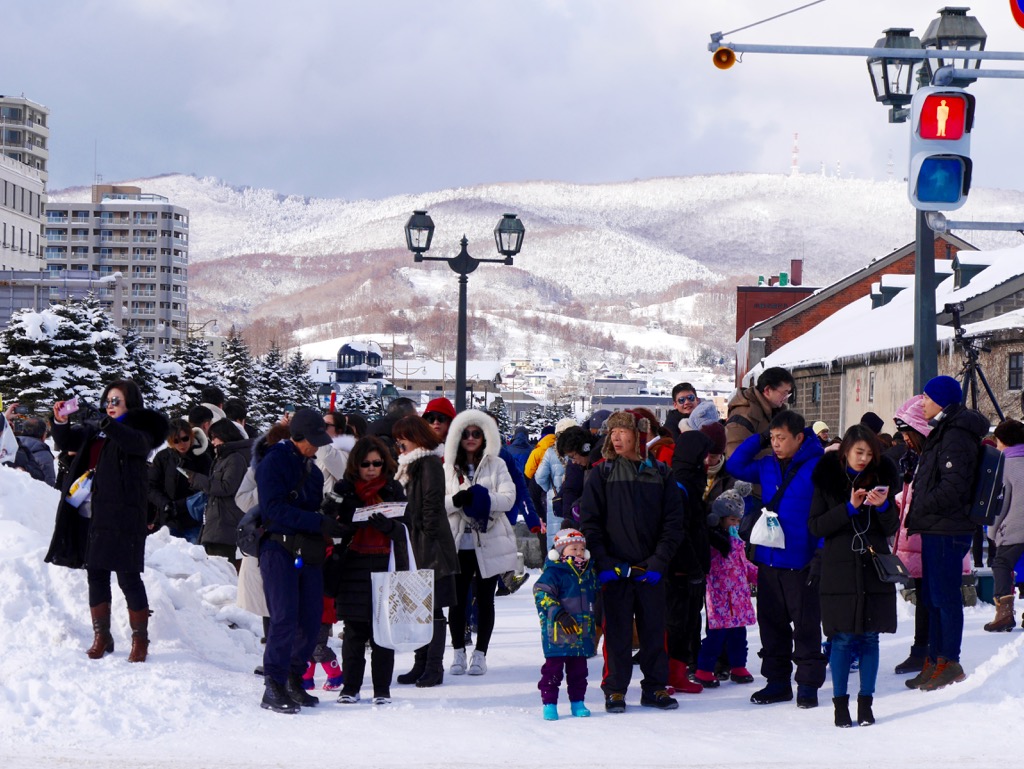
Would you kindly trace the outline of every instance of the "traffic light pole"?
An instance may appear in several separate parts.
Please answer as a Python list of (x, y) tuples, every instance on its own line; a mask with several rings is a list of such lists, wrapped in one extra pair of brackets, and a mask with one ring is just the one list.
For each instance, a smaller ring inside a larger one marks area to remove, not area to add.
[(917, 210), (916, 215), (915, 274), (915, 302), (913, 376), (914, 393), (921, 393), (926, 383), (937, 374), (937, 362), (938, 348), (937, 341), (934, 233), (928, 224), (926, 211)]

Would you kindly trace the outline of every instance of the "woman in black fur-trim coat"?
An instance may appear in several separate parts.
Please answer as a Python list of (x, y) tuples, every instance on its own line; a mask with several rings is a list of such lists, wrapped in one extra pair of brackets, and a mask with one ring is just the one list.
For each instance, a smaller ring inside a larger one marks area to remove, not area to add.
[(899, 527), (899, 515), (893, 500), (898, 481), (889, 464), (882, 461), (881, 448), (873, 432), (862, 425), (855, 425), (848, 430), (838, 451), (825, 453), (813, 472), (814, 493), (808, 523), (812, 536), (824, 538), (821, 561), (820, 592), (822, 622), (825, 635), (831, 639), (830, 669), (833, 682), (836, 726), (850, 726), (847, 686), (853, 654), (860, 654), (860, 690), (858, 698), (858, 719), (862, 725), (874, 722), (871, 707), (879, 663), (879, 634), (896, 632), (895, 585), (879, 580), (870, 550), (880, 553), (890, 553), (887, 540)]
[[(95, 637), (88, 656), (96, 660), (115, 649), (110, 633), (111, 575), (115, 572), (128, 606), (133, 641), (129, 661), (144, 661), (148, 651), (148, 600), (142, 578), (147, 527), (148, 474), (146, 457), (165, 440), (170, 425), (160, 412), (145, 409), (139, 388), (132, 380), (117, 380), (107, 385), (100, 398), (104, 413), (88, 407), (81, 408), (82, 424), (72, 426), (63, 412), (64, 401), (54, 404), (53, 438), (58, 449), (74, 453), (58, 508), (54, 534), (45, 560), (58, 566), (87, 569), (90, 607)], [(91, 471), (91, 488), (88, 495), (76, 508), (69, 500), (70, 487)]]

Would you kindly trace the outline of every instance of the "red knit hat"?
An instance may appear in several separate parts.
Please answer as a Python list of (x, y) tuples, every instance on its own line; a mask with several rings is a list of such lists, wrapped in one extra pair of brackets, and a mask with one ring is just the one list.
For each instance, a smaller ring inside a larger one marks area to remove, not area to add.
[(431, 412), (440, 414), (446, 416), (450, 419), (454, 419), (457, 414), (453, 405), (447, 398), (442, 397), (431, 400), (427, 405), (423, 413), (424, 417)]

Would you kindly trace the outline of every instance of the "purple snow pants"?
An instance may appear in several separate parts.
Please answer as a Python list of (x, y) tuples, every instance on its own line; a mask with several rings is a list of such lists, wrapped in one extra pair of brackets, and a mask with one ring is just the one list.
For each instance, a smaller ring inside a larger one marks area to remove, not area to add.
[(567, 685), (567, 689), (570, 702), (583, 702), (587, 687), (588, 666), (586, 657), (566, 656), (567, 657), (547, 657), (541, 669), (541, 677), (537, 687), (541, 693), (543, 704), (556, 704), (558, 700), (558, 691), (563, 678), (563, 667)]

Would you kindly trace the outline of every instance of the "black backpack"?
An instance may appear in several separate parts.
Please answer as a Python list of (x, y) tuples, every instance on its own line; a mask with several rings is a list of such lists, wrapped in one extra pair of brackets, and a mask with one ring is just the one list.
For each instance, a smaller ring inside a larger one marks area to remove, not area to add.
[[(240, 521), (236, 531), (236, 544), (241, 553), (247, 556), (258, 557), (261, 544), (266, 535), (266, 531), (263, 521), (259, 503), (246, 512)], [(289, 500), (296, 500), (310, 473), (311, 461), (307, 459), (303, 465), (303, 470), (298, 483), (289, 495)]]
[(968, 515), (973, 523), (980, 526), (991, 526), (1001, 511), (1004, 499), (1003, 480), (1004, 454), (995, 447), (984, 443), (979, 448), (977, 465)]

